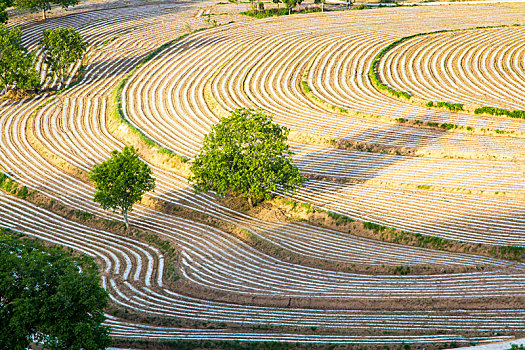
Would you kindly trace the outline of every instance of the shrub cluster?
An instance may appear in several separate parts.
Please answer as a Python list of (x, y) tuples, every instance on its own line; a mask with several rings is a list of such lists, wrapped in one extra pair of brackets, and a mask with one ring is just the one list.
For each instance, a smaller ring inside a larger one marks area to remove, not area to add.
[(524, 119), (525, 119), (525, 111), (523, 110), (516, 110), (512, 111), (504, 109), (492, 107), (484, 106), (485, 107), (476, 108), (474, 112), (476, 114), (488, 114), (498, 116), (507, 116), (511, 118)]
[(452, 111), (463, 111), (463, 104), (459, 103), (442, 102), (442, 101), (434, 103), (433, 101), (426, 102), (426, 106), (429, 107), (445, 108)]

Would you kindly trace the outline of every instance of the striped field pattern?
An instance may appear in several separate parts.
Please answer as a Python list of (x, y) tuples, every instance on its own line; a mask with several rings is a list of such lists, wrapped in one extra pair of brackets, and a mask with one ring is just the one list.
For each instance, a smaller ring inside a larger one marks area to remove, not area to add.
[[(274, 120), (300, 134), (398, 151), (382, 152), (321, 145), (296, 139), (290, 141), (296, 164), (310, 179), (291, 199), (354, 218), (411, 232), (475, 245), (502, 246), (525, 246), (525, 142), (525, 120), (432, 109), (390, 97), (375, 88), (368, 73), (375, 56), (388, 44), (407, 36), (447, 29), (470, 29), (418, 36), (402, 42), (384, 54), (376, 69), (383, 84), (423, 99), (520, 110), (524, 107), (525, 6), (512, 4), (429, 6), (329, 12), (255, 20), (238, 14), (246, 5), (167, 1), (86, 3), (74, 9), (56, 11), (45, 23), (29, 15), (15, 17), (9, 24), (23, 27), (25, 45), (36, 48), (43, 30), (67, 25), (79, 31), (90, 43), (85, 61), (70, 68), (80, 78), (59, 94), (44, 93), (18, 101), (0, 100), (0, 172), (64, 207), (120, 222), (119, 216), (103, 210), (92, 201), (94, 190), (84, 174), (130, 141), (125, 135), (126, 125), (114, 128), (115, 100), (121, 101), (123, 119), (157, 145), (191, 160), (197, 154), (205, 134), (226, 112), (239, 107), (261, 108), (274, 115)], [(379, 241), (297, 221), (268, 220), (227, 207), (211, 194), (194, 194), (185, 177), (145, 156), (154, 173), (157, 187), (151, 198), (245, 231), (285, 253), (335, 267), (331, 269), (299, 264), (261, 251), (219, 226), (164, 211), (144, 201), (129, 216), (132, 226), (171, 241), (177, 247), (176, 282), (166, 278), (168, 256), (154, 244), (60, 216), (54, 211), (2, 192), (0, 196), (0, 226), (70, 248), (96, 258), (115, 313), (106, 320), (117, 340), (227, 340), (380, 345), (385, 344), (473, 343), (506, 340), (524, 332), (525, 264), (472, 254), (421, 248)], [(499, 135), (449, 131), (387, 122), (399, 118), (507, 131)], [(337, 264), (358, 265), (379, 269), (432, 266), (441, 273), (396, 274), (337, 270)], [(58, 82), (45, 78), (45, 65), (40, 61), (44, 87), (57, 87)], [(476, 27), (506, 25), (506, 27), (471, 29)], [(206, 14), (218, 21), (214, 27)], [(311, 91), (305, 94), (303, 81)]]

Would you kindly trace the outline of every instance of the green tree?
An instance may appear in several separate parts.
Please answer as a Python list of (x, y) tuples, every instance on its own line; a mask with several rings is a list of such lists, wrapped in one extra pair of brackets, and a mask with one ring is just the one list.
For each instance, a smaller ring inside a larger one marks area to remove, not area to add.
[(320, 4), (321, 6), (321, 12), (324, 12), (324, 5), (326, 1), (327, 0), (314, 0), (315, 5), (316, 4)]
[(45, 62), (48, 66), (49, 70), (49, 75), (52, 77), (57, 76), (60, 80), (61, 84), (64, 84), (64, 78), (68, 78), (68, 73), (72, 65), (83, 58), (83, 56), (86, 51), (87, 43), (84, 41), (79, 33), (70, 28), (59, 28), (61, 27), (51, 30), (45, 30), (43, 34), (43, 39), (40, 44)]
[(51, 10), (51, 5), (59, 5), (63, 8), (68, 8), (69, 6), (73, 6), (78, 4), (78, 0), (14, 0), (13, 4), (16, 8), (21, 9), (29, 9), (35, 11), (41, 10), (44, 21), (46, 18), (46, 11)]
[(102, 325), (105, 319), (103, 311), (108, 305), (108, 293), (99, 285), (100, 279), (97, 268), (92, 258), (85, 256), (73, 256), (58, 247), (47, 247), (39, 241), (25, 238), (0, 228), (0, 349), (25, 349), (33, 342), (41, 343), (45, 349), (84, 349), (89, 350), (104, 349), (111, 344), (108, 327)]
[(285, 5), (288, 10), (288, 14), (290, 15), (291, 14), (291, 10), (296, 7), (296, 6), (301, 4), (303, 0), (282, 0), (282, 1)]
[(230, 194), (244, 196), (252, 206), (254, 201), (260, 201), (271, 197), (271, 192), (279, 188), (288, 191), (293, 191), (303, 183), (305, 179), (293, 163), (291, 157), (292, 153), (286, 142), (289, 133), (288, 129), (272, 122), (272, 117), (265, 114), (260, 110), (244, 109), (233, 110), (230, 116), (221, 120), (205, 137), (201, 152), (195, 159), (191, 167), (193, 174), (189, 179), (192, 183), (196, 192), (216, 191), (221, 197)]
[(0, 23), (0, 89), (7, 91), (13, 89), (19, 89), (26, 90), (39, 88), (40, 81), (33, 63), (34, 57), (22, 44), (22, 30), (16, 27), (12, 28), (8, 28), (4, 25)]
[(105, 209), (112, 209), (114, 212), (119, 211), (123, 215), (126, 226), (129, 230), (128, 216), (128, 212), (132, 211), (134, 203), (141, 201), (143, 194), (154, 189), (155, 185), (155, 180), (151, 175), (151, 170), (147, 164), (140, 160), (134, 148), (132, 147), (125, 147), (122, 152), (113, 151), (111, 157), (100, 165), (95, 165), (90, 173), (90, 180), (94, 182), (96, 191), (94, 197), (94, 201), (99, 203)]
[(281, 2), (281, 0), (273, 0), (271, 1), (275, 4), (277, 4), (277, 9), (279, 12), (279, 6), (281, 5), (279, 5)]

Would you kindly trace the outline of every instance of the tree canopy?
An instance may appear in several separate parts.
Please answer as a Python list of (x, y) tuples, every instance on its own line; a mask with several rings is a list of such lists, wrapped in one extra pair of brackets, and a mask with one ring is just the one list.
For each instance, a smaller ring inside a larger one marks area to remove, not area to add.
[(287, 191), (293, 191), (303, 183), (305, 179), (293, 163), (291, 157), (292, 153), (286, 142), (289, 133), (288, 129), (272, 122), (272, 117), (265, 114), (260, 110), (246, 109), (237, 109), (232, 112), (230, 116), (221, 120), (205, 137), (200, 154), (196, 157), (191, 167), (192, 175), (189, 179), (197, 192), (216, 191), (221, 197), (229, 194), (240, 195), (249, 200), (250, 204), (254, 201), (259, 201), (270, 198), (272, 191), (279, 189)]
[(78, 5), (78, 0), (14, 0), (13, 4), (16, 8), (23, 9), (28, 9), (36, 11), (38, 10), (42, 10), (43, 19), (46, 20), (46, 11), (51, 10), (51, 5), (58, 5), (62, 7), (62, 8), (66, 8), (70, 6)]
[(7, 7), (9, 7), (8, 3), (7, 3), (4, 1), (0, 1), (0, 23), (5, 24), (8, 22), (8, 18)]
[(288, 10), (288, 14), (290, 14), (292, 9), (296, 7), (296, 6), (301, 4), (303, 0), (282, 0), (282, 1), (285, 5)]
[(0, 349), (25, 349), (33, 342), (41, 343), (46, 349), (83, 349), (87, 350), (104, 349), (111, 344), (108, 327), (101, 325), (105, 319), (103, 311), (108, 304), (108, 294), (99, 284), (100, 278), (96, 265), (91, 258), (84, 256), (73, 256), (58, 247), (47, 247), (38, 241), (21, 237), (5, 230), (0, 229)]
[(94, 201), (99, 203), (105, 209), (111, 209), (116, 212), (119, 211), (123, 215), (126, 225), (129, 228), (127, 215), (132, 209), (134, 203), (141, 201), (143, 194), (154, 189), (155, 185), (155, 180), (151, 175), (151, 170), (148, 165), (139, 159), (134, 147), (125, 147), (122, 152), (114, 151), (109, 159), (99, 165), (95, 165), (90, 173), (90, 180), (94, 182), (96, 191), (94, 197)]
[(51, 30), (45, 30), (43, 34), (43, 39), (40, 44), (45, 62), (48, 66), (51, 77), (57, 76), (62, 84), (64, 83), (64, 79), (68, 77), (68, 72), (73, 64), (82, 59), (84, 54), (86, 51), (87, 44), (82, 38), (80, 34), (71, 28), (62, 28), (61, 27)]
[(34, 89), (39, 87), (40, 81), (33, 63), (34, 57), (22, 44), (22, 30), (16, 27), (12, 28), (8, 28), (4, 25), (0, 23), (0, 89), (7, 91), (11, 89)]

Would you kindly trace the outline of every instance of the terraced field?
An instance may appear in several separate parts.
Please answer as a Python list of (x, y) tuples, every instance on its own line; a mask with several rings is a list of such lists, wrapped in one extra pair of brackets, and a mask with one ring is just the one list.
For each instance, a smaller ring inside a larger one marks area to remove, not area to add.
[[(58, 10), (44, 23), (29, 15), (15, 17), (10, 24), (24, 27), (24, 43), (35, 48), (44, 29), (71, 25), (90, 41), (88, 56), (81, 65), (71, 67), (79, 73), (60, 94), (47, 93), (17, 101), (0, 102), (0, 171), (38, 193), (29, 201), (1, 192), (0, 225), (95, 257), (112, 300), (107, 322), (119, 342), (181, 340), (272, 341), (377, 346), (406, 343), (431, 347), (446, 343), (466, 344), (507, 339), (524, 334), (525, 264), (488, 253), (501, 246), (525, 246), (525, 119), (441, 110), (398, 99), (376, 88), (369, 72), (372, 67), (383, 84), (423, 100), (522, 110), (525, 84), (524, 60), (525, 6), (517, 3), (386, 8), (363, 11), (340, 11), (255, 20), (238, 14), (246, 6), (203, 1), (87, 2), (68, 11)], [(342, 226), (303, 221), (281, 208), (267, 215), (209, 195), (195, 195), (187, 181), (185, 164), (164, 150), (192, 160), (210, 126), (236, 107), (259, 107), (273, 114), (275, 121), (292, 129), (290, 144), (297, 164), (310, 181), (286, 202), (347, 220)], [(154, 240), (122, 234), (120, 218), (93, 204), (93, 187), (87, 180), (87, 171), (127, 144), (135, 144), (157, 179), (157, 189), (129, 215), (133, 228), (171, 242), (177, 253), (177, 262)], [(446, 246), (418, 246), (379, 237), (387, 232), (426, 237)], [(373, 61), (383, 48), (406, 36), (445, 30), (408, 39), (388, 49), (373, 68)], [(456, 125), (454, 129), (438, 127), (445, 122)], [(45, 80), (45, 87), (57, 86), (57, 82)]]

